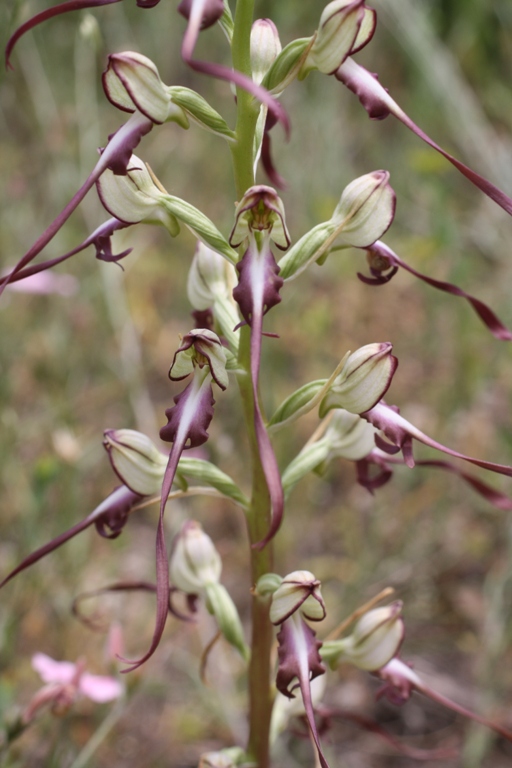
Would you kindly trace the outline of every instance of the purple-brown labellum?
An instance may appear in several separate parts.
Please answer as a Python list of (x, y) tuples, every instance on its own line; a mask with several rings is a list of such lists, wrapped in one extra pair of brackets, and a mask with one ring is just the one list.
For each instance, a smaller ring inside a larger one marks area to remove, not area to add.
[[(465, 298), (496, 339), (507, 341), (512, 341), (512, 332), (504, 326), (492, 310), (484, 303), (452, 283), (437, 280), (419, 272), (405, 262), (393, 251), (381, 241), (377, 241), (367, 249), (370, 271), (374, 278), (367, 278), (358, 273), (359, 279), (368, 284), (378, 285), (386, 283), (394, 276), (400, 267), (404, 269), (427, 284), (446, 293)], [(384, 271), (389, 273), (383, 276)]]
[(91, 245), (94, 245), (96, 252), (95, 256), (98, 260), (117, 263), (132, 252), (132, 247), (118, 254), (114, 254), (111, 245), (111, 238), (114, 232), (129, 225), (123, 223), (116, 219), (112, 218), (99, 227), (87, 238), (80, 245), (63, 255), (46, 261), (6, 275), (0, 280), (0, 285), (4, 282), (10, 284), (15, 283), (51, 268), (63, 262), (84, 250)]
[(239, 305), (243, 318), (251, 328), (251, 378), (254, 397), (254, 419), (256, 435), (260, 451), (260, 456), (272, 504), (272, 520), (269, 532), (257, 546), (261, 548), (274, 536), (281, 524), (284, 505), (284, 498), (279, 470), (271, 442), (265, 427), (258, 400), (258, 383), (261, 354), (261, 346), (263, 318), (267, 311), (282, 300), (278, 293), (284, 281), (278, 276), (279, 268), (269, 247), (265, 247), (261, 253), (253, 241), (236, 268), (240, 276), (238, 285), (233, 292), (233, 296)]
[[(223, 0), (200, 0), (202, 4), (200, 28), (202, 30), (208, 28), (217, 22), (222, 16), (224, 9), (224, 5)], [(197, 5), (197, 0), (181, 0), (177, 10), (187, 21), (190, 20), (191, 12), (195, 3)]]
[(143, 497), (133, 492), (125, 486), (121, 486), (114, 491), (87, 517), (28, 556), (0, 582), (0, 589), (15, 576), (89, 527), (94, 524), (99, 534), (107, 538), (117, 538), (127, 521), (129, 513), (133, 508)]
[(411, 667), (398, 658), (394, 658), (375, 674), (386, 684), (378, 691), (377, 697), (385, 696), (394, 704), (401, 705), (408, 701), (412, 692), (416, 691), (443, 706), (465, 717), (481, 724), (493, 730), (508, 741), (512, 743), (512, 733), (498, 724), (485, 718), (458, 704), (430, 687), (415, 673)]
[(109, 138), (109, 142), (103, 151), (95, 167), (82, 186), (52, 223), (39, 237), (30, 249), (18, 262), (12, 271), (0, 284), (0, 296), (6, 285), (44, 249), (65, 223), (104, 171), (109, 168), (115, 173), (124, 175), (133, 149), (137, 146), (143, 136), (152, 129), (153, 123), (146, 118), (139, 114), (134, 114), (118, 131)]
[(512, 216), (512, 199), (501, 190), (446, 151), (435, 142), (416, 124), (410, 118), (389, 95), (388, 91), (378, 82), (378, 78), (349, 57), (335, 73), (335, 77), (357, 96), (371, 119), (381, 120), (392, 114), (423, 141), (444, 157), (464, 176), (508, 213)]
[[(135, 661), (121, 659), (131, 665), (122, 672), (132, 671), (149, 659), (157, 649), (164, 631), (167, 617), (170, 595), (168, 564), (168, 557), (165, 539), (164, 522), (164, 514), (166, 505), (182, 452), (187, 448), (196, 447), (203, 444), (208, 438), (207, 429), (212, 419), (214, 403), (210, 375), (202, 375), (201, 369), (195, 369), (191, 383), (183, 391), (173, 399), (176, 405), (166, 411), (168, 424), (160, 430), (160, 439), (173, 442), (164, 476), (162, 487), (159, 518), (156, 541), (156, 590), (157, 608), (154, 632), (150, 647), (144, 656)], [(189, 344), (187, 339), (185, 349), (189, 348), (194, 341)]]
[(416, 439), (426, 445), (449, 455), (463, 460), (490, 471), (512, 477), (512, 467), (474, 458), (453, 450), (432, 439), (401, 416), (395, 406), (389, 406), (382, 401), (372, 409), (360, 415), (376, 428), (383, 432), (390, 444), (376, 434), (376, 444), (382, 450), (394, 454), (396, 448), (401, 449), (406, 463), (410, 468), (414, 467), (415, 463), (412, 451), (412, 440)]
[[(279, 665), (276, 680), (276, 687), (284, 695), (289, 698), (294, 698), (294, 690), (299, 687), (302, 695), (304, 706), (309, 727), (316, 746), (321, 767), (330, 768), (322, 752), (315, 720), (311, 695), (310, 681), (326, 672), (319, 653), (322, 643), (316, 640), (316, 634), (304, 621), (297, 613), (296, 614), (283, 623), (277, 637), (279, 644), (278, 653)], [(292, 686), (294, 679), (298, 681)]]
[[(6, 46), (5, 55), (5, 62), (7, 67), (12, 69), (10, 58), (15, 45), (20, 38), (27, 32), (50, 18), (69, 12), (94, 8), (119, 2), (121, 0), (66, 0), (66, 1), (40, 12), (28, 20), (17, 29), (9, 39)], [(160, 0), (137, 0), (137, 6), (143, 8), (151, 8), (157, 5)]]

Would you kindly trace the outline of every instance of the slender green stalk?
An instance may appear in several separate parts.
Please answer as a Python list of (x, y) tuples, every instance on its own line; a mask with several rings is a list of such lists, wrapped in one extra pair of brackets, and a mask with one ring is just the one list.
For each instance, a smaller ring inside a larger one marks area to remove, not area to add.
[[(273, 696), (270, 685), (270, 660), (273, 637), (272, 628), (268, 615), (268, 605), (253, 597), (252, 614), (251, 660), (249, 671), (249, 732), (248, 755), (261, 768), (269, 768), (269, 735)], [(239, 387), (242, 399), (251, 456), (252, 474), (252, 492), (251, 503), (247, 514), (249, 538), (251, 545), (263, 539), (270, 525), (270, 504), (267, 486), (260, 458), (254, 423), (254, 403), (250, 372), (250, 328), (246, 326), (241, 329), (239, 353), (239, 365), (247, 373), (239, 377)], [(253, 142), (259, 107), (251, 95), (239, 88), (236, 93), (238, 106), (236, 132), (238, 138), (232, 147), (232, 155), (236, 192), (239, 199), (254, 182), (253, 157)], [(250, 54), (250, 34), (253, 18), (254, 0), (237, 0), (232, 50), (234, 68), (251, 77)], [(262, 552), (251, 548), (251, 577), (254, 585), (261, 575), (272, 570), (272, 547), (269, 543)]]

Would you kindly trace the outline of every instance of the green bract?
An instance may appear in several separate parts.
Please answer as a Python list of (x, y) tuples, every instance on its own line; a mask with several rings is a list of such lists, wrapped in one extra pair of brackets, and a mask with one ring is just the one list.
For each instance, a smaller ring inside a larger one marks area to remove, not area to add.
[(173, 103), (179, 107), (197, 124), (201, 127), (214, 133), (230, 141), (236, 140), (236, 136), (235, 132), (231, 130), (222, 116), (200, 95), (196, 92), (188, 88), (181, 86), (172, 86), (168, 88), (168, 92)]

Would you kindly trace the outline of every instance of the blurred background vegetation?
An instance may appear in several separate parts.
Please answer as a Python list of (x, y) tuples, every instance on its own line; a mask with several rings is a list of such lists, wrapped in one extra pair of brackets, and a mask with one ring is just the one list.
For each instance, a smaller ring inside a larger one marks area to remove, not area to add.
[[(122, 266), (99, 264), (89, 250), (57, 270), (76, 277), (78, 289), (72, 296), (36, 296), (9, 291), (1, 298), (0, 564), (3, 575), (28, 553), (87, 515), (116, 485), (101, 443), (104, 428), (132, 427), (156, 437), (176, 391), (166, 377), (179, 335), (193, 327), (184, 285), (195, 242), (186, 230), (172, 242), (164, 231), (141, 226), (116, 236), (115, 249), (135, 248)], [(405, 601), (407, 633), (403, 654), (445, 694), (510, 724), (512, 697), (511, 599), (512, 525), (509, 514), (496, 511), (455, 479), (425, 469), (401, 470), (373, 497), (356, 485), (353, 466), (337, 461), (324, 477), (308, 477), (291, 496), (277, 550), (276, 571), (308, 568), (323, 580), (329, 615), (326, 631), (387, 584)], [(510, 400), (512, 370), (509, 346), (494, 340), (463, 301), (438, 293), (401, 271), (389, 285), (377, 288), (360, 284), (355, 273), (365, 267), (361, 251), (337, 253), (292, 283), (266, 323), (281, 338), (264, 343), (263, 397), (269, 413), (301, 383), (328, 375), (346, 351), (372, 341), (392, 340), (400, 365), (388, 397), (412, 421), (445, 444), (485, 459), (512, 464)], [(15, 71), (0, 74), (0, 254), (2, 269), (14, 264), (62, 208), (95, 163), (97, 149), (124, 119), (103, 97), (100, 78), (109, 51), (137, 50), (155, 60), (164, 82), (197, 88), (232, 123), (235, 112), (228, 85), (195, 76), (180, 62), (179, 49), (185, 23), (169, 0), (148, 12), (128, 1), (88, 13), (74, 13), (52, 20), (22, 39), (13, 58)], [(512, 221), (394, 119), (371, 123), (355, 97), (333, 79), (314, 74), (302, 83), (294, 83), (282, 97), (294, 127), (288, 145), (277, 127), (273, 133), (274, 159), (289, 184), (283, 198), (293, 239), (330, 216), (344, 186), (355, 177), (384, 166), (398, 197), (397, 216), (385, 241), (421, 272), (455, 283), (489, 303), (507, 325), (512, 326), (510, 244)], [(512, 194), (512, 6), (509, 0), (375, 0), (380, 20), (374, 40), (357, 59), (377, 74), (399, 104), (439, 143)], [(18, 741), (5, 766), (187, 767), (196, 765), (199, 753), (243, 740), (245, 699), (240, 681), (230, 682), (235, 661), (226, 647), (213, 652), (206, 688), (199, 681), (197, 657), (215, 630), (204, 615), (196, 629), (171, 620), (157, 655), (127, 680), (128, 701), (113, 710), (81, 703), (60, 723), (47, 714)], [(122, 578), (153, 580), (156, 507), (134, 515), (120, 539), (110, 543), (87, 531), (4, 588), (0, 616), (0, 710), (3, 717), (28, 701), (38, 684), (29, 659), (36, 650), (70, 661), (84, 655), (93, 671), (106, 671), (105, 635), (86, 630), (69, 613), (76, 594)], [(374, 700), (375, 682), (348, 668), (330, 679), (328, 702), (374, 717), (413, 746), (464, 745), (462, 757), (436, 766), (510, 766), (511, 746), (417, 698), (400, 710)], [(172, 124), (153, 130), (138, 150), (169, 190), (204, 210), (226, 234), (231, 229), (234, 196), (228, 147), (193, 126), (187, 133)], [(195, 498), (168, 508), (169, 538), (187, 515), (199, 518), (224, 557), (224, 581), (246, 617), (249, 593), (244, 522), (238, 510), (220, 502)], [(235, 388), (218, 399), (207, 453), (246, 488), (248, 475)], [(334, 764), (348, 768), (413, 765), (349, 723), (337, 723), (325, 742)], [(106, 620), (121, 622), (129, 658), (145, 650), (152, 634), (154, 604), (150, 597), (113, 597), (98, 604)], [(323, 3), (260, 0), (256, 14), (274, 19), (284, 43), (314, 31)], [(92, 192), (46, 251), (49, 258), (69, 250), (107, 217)], [(20, 22), (48, 5), (47, 0), (4, 0), (0, 8), (1, 44)], [(276, 439), (282, 467), (294, 457), (317, 424), (312, 415)], [(310, 743), (282, 737), (276, 766), (311, 766)], [(219, 28), (201, 35), (200, 56), (227, 62), (226, 44)], [(89, 762), (83, 750), (100, 727), (108, 733)], [(490, 482), (512, 495), (510, 482), (496, 476)], [(433, 456), (419, 446), (417, 457)]]

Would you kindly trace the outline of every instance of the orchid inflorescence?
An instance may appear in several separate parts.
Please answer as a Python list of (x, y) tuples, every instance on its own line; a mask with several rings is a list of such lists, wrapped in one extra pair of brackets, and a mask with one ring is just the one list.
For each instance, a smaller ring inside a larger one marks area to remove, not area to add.
[[(177, 9), (187, 21), (181, 51), (183, 60), (193, 71), (231, 83), (237, 94), (237, 124), (234, 129), (198, 92), (183, 86), (165, 84), (152, 60), (133, 50), (111, 54), (101, 82), (110, 104), (128, 116), (126, 122), (109, 138), (89, 176), (65, 208), (1, 280), (0, 289), (27, 285), (38, 275), (94, 245), (97, 259), (113, 263), (129, 257), (131, 248), (115, 254), (111, 242), (117, 231), (141, 224), (160, 226), (176, 239), (184, 225), (196, 240), (186, 289), (198, 324), (179, 338), (168, 376), (183, 387), (167, 410), (159, 438), (171, 448), (165, 452), (148, 436), (131, 429), (105, 429), (104, 446), (120, 485), (87, 516), (30, 555), (4, 577), (0, 586), (92, 525), (105, 538), (118, 538), (134, 512), (156, 502), (159, 506), (155, 553), (156, 583), (116, 584), (107, 590), (141, 589), (156, 594), (156, 615), (151, 646), (138, 658), (125, 661), (129, 673), (157, 654), (169, 614), (194, 624), (197, 607), (202, 604), (249, 671), (251, 726), (248, 744), (202, 755), (199, 766), (269, 765), (269, 738), (286, 726), (286, 701), (300, 692), (307, 724), (321, 767), (329, 767), (314, 711), (323, 712), (313, 688), (326, 672), (347, 663), (377, 676), (386, 685), (379, 694), (403, 704), (414, 690), (493, 728), (510, 741), (510, 732), (435, 693), (399, 656), (404, 638), (401, 600), (377, 609), (373, 603), (351, 616), (342, 629), (354, 623), (353, 631), (340, 638), (311, 629), (310, 622), (321, 623), (328, 615), (319, 580), (310, 571), (298, 569), (283, 577), (272, 571), (272, 547), (284, 521), (286, 501), (299, 481), (310, 472), (321, 473), (337, 457), (354, 463), (358, 482), (372, 494), (390, 480), (395, 467), (429, 466), (453, 472), (496, 509), (512, 510), (512, 499), (450, 460), (457, 459), (496, 474), (512, 477), (512, 467), (468, 455), (432, 439), (385, 400), (399, 364), (390, 341), (372, 342), (345, 354), (331, 375), (309, 381), (290, 394), (267, 420), (260, 397), (266, 314), (278, 306), (288, 285), (311, 267), (350, 248), (365, 251), (370, 275), (357, 274), (367, 284), (383, 285), (402, 268), (441, 291), (465, 298), (497, 340), (511, 341), (512, 335), (488, 305), (454, 285), (423, 274), (403, 260), (382, 240), (394, 220), (396, 199), (387, 170), (371, 171), (345, 185), (331, 217), (293, 241), (287, 226), (284, 204), (276, 189), (286, 187), (271, 151), (270, 132), (277, 122), (290, 134), (290, 120), (279, 99), (289, 85), (316, 72), (333, 77), (355, 94), (373, 120), (392, 115), (445, 158), (483, 193), (512, 215), (512, 199), (439, 146), (418, 127), (373, 75), (351, 58), (373, 39), (377, 14), (361, 0), (334, 0), (326, 6), (312, 35), (282, 45), (274, 21), (252, 18), (251, 3), (238, 0), (235, 17), (224, 0), (182, 0)], [(152, 130), (167, 130), (169, 122), (184, 130), (195, 125), (226, 141), (232, 152), (237, 199), (231, 231), (225, 235), (207, 215), (189, 202), (167, 192), (143, 157), (143, 138)], [(197, 521), (185, 520), (168, 553), (164, 514), (172, 514), (173, 500), (195, 494), (220, 497), (235, 504), (246, 516), (252, 573), (253, 642), (249, 645), (236, 604), (221, 581), (222, 560), (212, 540)], [(253, 463), (251, 494), (212, 462), (186, 452), (207, 443), (216, 399), (232, 386), (230, 378), (238, 382)], [(39, 654), (33, 662), (46, 684), (28, 707), (27, 724), (43, 703), (70, 705), (80, 693), (100, 702), (119, 697), (123, 689), (117, 681), (88, 675), (82, 662), (65, 666)], [(110, 217), (70, 252), (36, 262), (93, 186)], [(315, 410), (320, 425), (283, 471), (274, 450), (273, 435)], [(15, 30), (7, 45), (6, 62), (11, 65), (16, 43), (27, 31), (61, 13), (112, 4), (119, 0), (68, 0), (39, 13)], [(195, 59), (198, 34), (216, 24), (221, 26), (233, 53), (232, 66)], [(448, 455), (450, 459), (415, 460), (413, 440)], [(152, 9), (160, 0), (136, 0), (139, 8)], [(260, 165), (272, 186), (255, 181)], [(174, 605), (177, 594), (186, 602), (185, 614)], [(271, 663), (273, 643), (278, 643), (275, 670)]]

